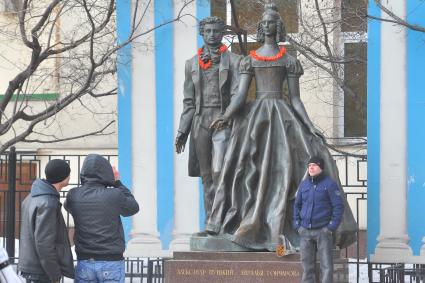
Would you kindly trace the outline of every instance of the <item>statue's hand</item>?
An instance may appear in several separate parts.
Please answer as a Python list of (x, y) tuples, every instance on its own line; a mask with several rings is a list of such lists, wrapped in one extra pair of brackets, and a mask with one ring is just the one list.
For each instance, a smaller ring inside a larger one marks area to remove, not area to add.
[(176, 137), (175, 143), (175, 147), (176, 153), (180, 154), (180, 153), (184, 151), (186, 142), (188, 137), (188, 135), (180, 132), (179, 131)]
[(213, 121), (210, 126), (211, 129), (215, 129), (219, 130), (224, 128), (228, 126), (229, 124), (229, 119), (227, 117), (223, 116), (221, 116)]

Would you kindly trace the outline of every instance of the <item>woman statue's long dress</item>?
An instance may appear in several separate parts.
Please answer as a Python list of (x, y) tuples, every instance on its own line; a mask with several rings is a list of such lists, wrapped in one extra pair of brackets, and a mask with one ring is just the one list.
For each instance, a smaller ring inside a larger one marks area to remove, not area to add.
[[(279, 14), (270, 6), (264, 13), (259, 25), (258, 40), (264, 43), (260, 48), (242, 60), (240, 70), (241, 74), (238, 93), (234, 96), (224, 115), (211, 125), (216, 128), (223, 127), (233, 118), (232, 132), (223, 164), (211, 215), (206, 228), (211, 233), (216, 234), (246, 248), (256, 250), (275, 250), (283, 235), (294, 245), (298, 245), (298, 236), (292, 228), (293, 202), (299, 182), (305, 177), (309, 156), (320, 155), (325, 161), (325, 172), (338, 182), (338, 172), (336, 166), (321, 137), (311, 122), (299, 97), (299, 77), (304, 73), (299, 61), (285, 52), (285, 48), (279, 48), (277, 41), (283, 41), (285, 36), (283, 24)], [(343, 222), (338, 230), (336, 241), (339, 246), (344, 247), (354, 242), (354, 232), (357, 227), (347, 202)], [(256, 83), (256, 99), (249, 105), (245, 104), (252, 77)], [(285, 81), (288, 85), (290, 104), (283, 98), (283, 85)]]

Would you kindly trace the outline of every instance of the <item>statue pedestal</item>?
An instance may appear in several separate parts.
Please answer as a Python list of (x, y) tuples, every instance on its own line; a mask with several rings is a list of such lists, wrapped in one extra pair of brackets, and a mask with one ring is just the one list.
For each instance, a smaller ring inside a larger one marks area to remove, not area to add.
[(265, 252), (174, 252), (174, 259), (165, 261), (165, 283), (213, 283), (217, 282), (236, 283), (244, 282), (245, 283), (257, 282), (272, 283), (279, 282), (300, 283), (302, 274), (302, 268), (299, 262), (299, 256), (295, 254), (282, 257), (277, 257), (275, 253)]
[[(283, 282), (292, 283), (301, 283), (302, 271), (299, 254), (292, 254), (282, 257), (277, 257), (275, 253), (269, 252), (174, 252), (174, 258), (165, 262), (165, 283), (241, 283), (239, 282), (250, 283), (258, 282), (267, 283), (279, 283)], [(335, 267), (334, 277), (335, 283), (348, 283), (348, 267), (347, 260), (335, 259), (334, 262)], [(342, 264), (346, 268), (341, 268)]]
[(192, 235), (190, 239), (190, 250), (193, 251), (229, 252), (251, 252), (252, 250), (245, 248), (230, 241), (220, 236), (198, 236)]

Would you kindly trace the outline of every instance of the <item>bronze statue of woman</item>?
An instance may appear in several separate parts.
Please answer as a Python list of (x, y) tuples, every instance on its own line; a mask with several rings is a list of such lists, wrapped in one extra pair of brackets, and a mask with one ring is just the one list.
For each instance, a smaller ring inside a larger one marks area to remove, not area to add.
[[(216, 128), (224, 127), (233, 119), (232, 131), (218, 184), (211, 215), (207, 222), (206, 230), (211, 234), (217, 234), (247, 249), (274, 251), (283, 236), (294, 245), (298, 245), (298, 237), (292, 226), (293, 201), (299, 184), (306, 174), (306, 165), (310, 156), (320, 155), (328, 165), (324, 171), (335, 180), (339, 179), (336, 165), (325, 145), (323, 138), (313, 125), (300, 99), (299, 86), (299, 77), (304, 73), (300, 61), (287, 53), (285, 48), (277, 43), (286, 40), (285, 28), (274, 4), (266, 4), (265, 11), (258, 26), (257, 41), (263, 43), (260, 48), (252, 52), (241, 61), (238, 93), (232, 97), (230, 104), (223, 115), (212, 123), (211, 127)], [(336, 244), (342, 247), (349, 245), (354, 241), (354, 232), (357, 226), (347, 203), (344, 218), (336, 234)], [(252, 103), (246, 104), (250, 83), (254, 77), (256, 84), (256, 98)], [(289, 99), (284, 99), (283, 84), (287, 82)]]

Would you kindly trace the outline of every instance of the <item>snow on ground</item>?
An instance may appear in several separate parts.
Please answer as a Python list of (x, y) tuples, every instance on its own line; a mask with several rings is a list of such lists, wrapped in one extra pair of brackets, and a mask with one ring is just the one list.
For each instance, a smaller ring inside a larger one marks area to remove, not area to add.
[[(366, 259), (362, 259), (358, 261), (360, 262), (359, 266), (359, 282), (363, 283), (364, 282), (369, 282), (368, 275), (368, 268), (367, 261)], [(357, 265), (355, 264), (349, 264), (349, 282), (352, 283), (356, 283), (357, 281)], [(355, 262), (358, 260), (354, 258), (350, 258), (349, 261), (351, 262)]]

